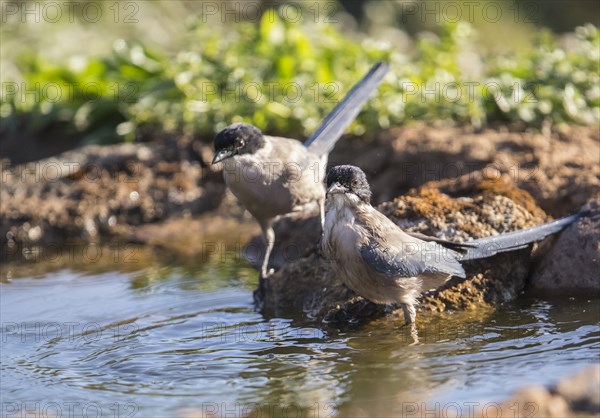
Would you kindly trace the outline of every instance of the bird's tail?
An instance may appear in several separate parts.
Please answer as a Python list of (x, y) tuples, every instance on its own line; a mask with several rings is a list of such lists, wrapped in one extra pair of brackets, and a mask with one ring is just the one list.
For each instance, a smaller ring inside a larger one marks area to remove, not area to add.
[(583, 210), (579, 212), (539, 226), (490, 237), (482, 238), (470, 241), (464, 242), (463, 253), (458, 257), (462, 261), (486, 258), (496, 254), (525, 248), (530, 244), (541, 240), (553, 234), (556, 234), (581, 217), (587, 215), (589, 211)]
[(305, 141), (304, 145), (312, 153), (321, 156), (326, 155), (333, 149), (334, 145), (358, 114), (366, 101), (376, 89), (389, 69), (389, 64), (384, 62), (379, 62), (373, 66), (369, 72), (356, 84), (344, 98), (323, 121), (321, 125), (310, 138)]

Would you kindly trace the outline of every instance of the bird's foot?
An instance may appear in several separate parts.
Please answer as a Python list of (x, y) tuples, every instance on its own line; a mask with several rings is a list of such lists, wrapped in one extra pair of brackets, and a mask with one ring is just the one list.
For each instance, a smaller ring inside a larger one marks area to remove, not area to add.
[(413, 342), (408, 345), (410, 346), (419, 344), (419, 340), (417, 328), (415, 322), (411, 322), (413, 323), (406, 323), (403, 325), (409, 327), (410, 331), (410, 335)]
[[(398, 313), (397, 306), (392, 306), (389, 307), (393, 310), (391, 314), (398, 319), (401, 318), (405, 321), (398, 329), (402, 330), (404, 329), (408, 329), (409, 334), (412, 341), (409, 346), (418, 344), (419, 340), (417, 328), (415, 320), (410, 317), (410, 314), (407, 318), (407, 310), (403, 309), (403, 313)], [(411, 310), (409, 308), (409, 314)]]
[(271, 269), (264, 271), (261, 272), (259, 276), (260, 281), (261, 280), (265, 280), (267, 279), (274, 274), (275, 271), (272, 267)]
[(259, 274), (259, 278), (258, 287), (253, 294), (254, 300), (256, 306), (258, 311), (262, 310), (264, 306), (265, 290), (265, 284), (268, 278), (274, 273), (274, 269), (270, 269), (267, 271), (261, 271)]
[(416, 309), (414, 305), (405, 304), (401, 304), (402, 308), (404, 317), (405, 324), (408, 325), (415, 322), (416, 318)]

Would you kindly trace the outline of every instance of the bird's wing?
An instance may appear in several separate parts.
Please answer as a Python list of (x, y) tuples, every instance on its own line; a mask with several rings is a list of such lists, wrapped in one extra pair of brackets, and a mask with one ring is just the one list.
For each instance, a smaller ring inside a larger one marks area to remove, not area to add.
[(334, 146), (337, 141), (358, 114), (366, 101), (375, 90), (389, 69), (389, 64), (384, 62), (379, 62), (373, 66), (369, 72), (359, 81), (325, 119), (313, 135), (306, 140), (304, 144), (310, 152), (319, 156), (328, 154)]
[(466, 251), (471, 248), (475, 248), (478, 246), (475, 244), (471, 244), (466, 242), (462, 243), (450, 241), (435, 237), (416, 232), (405, 232), (409, 235), (413, 237), (424, 241), (437, 243), (445, 247), (453, 250), (459, 252)]
[(427, 242), (411, 236), (405, 233), (394, 224), (386, 217), (375, 210), (372, 215), (379, 226), (383, 226), (380, 238), (370, 233), (367, 241), (360, 249), (360, 253), (363, 260), (369, 267), (379, 273), (391, 278), (406, 277), (415, 277), (425, 273), (452, 275), (465, 278), (465, 272), (456, 258), (459, 254), (433, 242)]
[(458, 257), (462, 260), (469, 260), (485, 258), (504, 252), (512, 251), (525, 248), (532, 243), (544, 239), (550, 235), (555, 234), (561, 231), (566, 227), (581, 217), (587, 215), (588, 211), (581, 211), (577, 213), (542, 225), (491, 237), (489, 237), (468, 241), (464, 244), (475, 246), (474, 248), (470, 248), (463, 254)]

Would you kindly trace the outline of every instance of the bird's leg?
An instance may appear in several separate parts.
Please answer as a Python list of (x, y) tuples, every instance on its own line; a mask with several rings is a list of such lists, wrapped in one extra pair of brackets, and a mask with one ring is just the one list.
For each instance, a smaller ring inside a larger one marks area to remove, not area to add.
[(321, 246), (323, 238), (324, 233), (325, 217), (325, 201), (324, 199), (322, 200), (318, 200), (319, 209), (320, 223), (321, 229), (319, 237), (315, 244), (316, 252), (317, 255), (321, 256)]
[(268, 266), (271, 253), (274, 246), (275, 240), (275, 233), (273, 227), (273, 219), (271, 219), (261, 223), (261, 228), (265, 239), (267, 244), (265, 254), (261, 268), (261, 278), (265, 279), (272, 273), (268, 271)]
[(416, 307), (412, 304), (401, 304), (404, 315), (404, 319), (405, 323), (404, 326), (410, 326), (410, 334), (413, 341), (410, 345), (415, 345), (419, 343), (418, 334), (415, 321), (416, 319)]
[(405, 325), (411, 324), (415, 322), (416, 318), (416, 309), (414, 305), (410, 304), (401, 304), (403, 310)]
[(320, 214), (321, 230), (321, 234), (322, 236), (324, 232), (325, 218), (325, 201), (323, 200), (318, 201)]
[(412, 339), (412, 343), (408, 345), (416, 345), (420, 342), (419, 340), (418, 333), (415, 322), (413, 322), (409, 324), (410, 328), (410, 334)]

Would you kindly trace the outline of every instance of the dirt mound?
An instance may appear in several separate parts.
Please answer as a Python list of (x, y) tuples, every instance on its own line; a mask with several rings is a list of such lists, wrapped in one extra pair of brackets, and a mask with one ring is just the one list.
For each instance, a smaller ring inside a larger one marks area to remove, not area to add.
[(68, 152), (55, 157), (14, 167), (5, 159), (2, 165), (2, 187), (0, 191), (0, 235), (3, 248), (17, 248), (30, 245), (59, 246), (67, 240), (78, 239), (89, 241), (114, 236), (128, 235), (133, 227), (164, 221), (173, 218), (187, 218), (215, 209), (226, 192), (219, 173), (212, 172), (202, 155), (204, 149), (195, 150), (193, 141), (182, 139), (166, 139), (149, 144), (124, 144), (103, 147), (91, 146)]
[(479, 184), (481, 179), (493, 177), (498, 173), (509, 177), (519, 188), (529, 192), (544, 211), (556, 217), (575, 212), (592, 197), (600, 195), (600, 129), (596, 126), (561, 126), (540, 131), (525, 131), (518, 126), (490, 128), (479, 131), (469, 126), (431, 126), (419, 123), (383, 132), (371, 141), (341, 140), (329, 160), (334, 165), (350, 163), (359, 166), (366, 172), (373, 190), (375, 202), (384, 202), (428, 182), (441, 182), (445, 185), (444, 191), (454, 196), (452, 189), (457, 186), (461, 191), (466, 183)]

